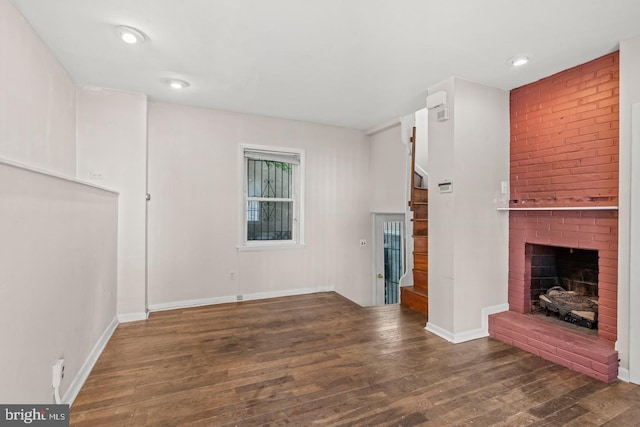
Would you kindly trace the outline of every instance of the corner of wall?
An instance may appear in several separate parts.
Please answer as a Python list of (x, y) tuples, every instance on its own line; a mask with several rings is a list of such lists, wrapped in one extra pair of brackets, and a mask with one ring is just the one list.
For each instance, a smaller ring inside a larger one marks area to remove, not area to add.
[(62, 397), (62, 403), (72, 405), (89, 375), (95, 364), (104, 350), (111, 337), (115, 331), (118, 325), (118, 318), (115, 316), (111, 322), (104, 331), (90, 352), (85, 361), (71, 383), (69, 387)]

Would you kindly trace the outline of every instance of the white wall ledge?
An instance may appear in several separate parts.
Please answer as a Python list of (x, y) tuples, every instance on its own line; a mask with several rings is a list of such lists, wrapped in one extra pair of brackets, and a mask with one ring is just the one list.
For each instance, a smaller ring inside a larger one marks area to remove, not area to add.
[(118, 191), (108, 188), (96, 185), (95, 184), (80, 180), (59, 174), (34, 167), (29, 165), (23, 164), (4, 158), (0, 157), (0, 165), (4, 165), (15, 168), (24, 170), (46, 176), (69, 182), (97, 189), (119, 195)]
[(290, 250), (305, 249), (305, 243), (272, 243), (270, 244), (257, 244), (237, 245), (236, 247), (239, 252), (260, 251), (271, 251), (286, 250)]
[(561, 206), (557, 207), (524, 207), (520, 208), (500, 207), (497, 208), (498, 211), (590, 211), (613, 210), (618, 210), (618, 206)]

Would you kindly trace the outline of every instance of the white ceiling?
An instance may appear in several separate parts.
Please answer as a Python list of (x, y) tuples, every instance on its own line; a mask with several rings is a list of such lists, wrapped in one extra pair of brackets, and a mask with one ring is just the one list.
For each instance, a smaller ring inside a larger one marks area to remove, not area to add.
[[(640, 0), (215, 0), (12, 0), (78, 84), (146, 93), (151, 100), (278, 117), (363, 129), (374, 127), (424, 107), (427, 88), (453, 75), (500, 88), (511, 89), (617, 50), (618, 41), (640, 34)], [(129, 46), (116, 39), (113, 27), (127, 24), (144, 32), (150, 39), (142, 45)], [(522, 68), (511, 68), (506, 60), (519, 53), (533, 54), (533, 60)], [(180, 91), (171, 90), (164, 82), (174, 76), (191, 82), (191, 87)]]

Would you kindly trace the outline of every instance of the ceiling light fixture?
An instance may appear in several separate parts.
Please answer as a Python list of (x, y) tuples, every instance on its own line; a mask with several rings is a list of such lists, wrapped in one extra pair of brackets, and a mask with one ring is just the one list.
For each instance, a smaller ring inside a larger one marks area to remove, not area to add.
[(125, 43), (130, 44), (139, 44), (145, 41), (146, 39), (145, 35), (140, 31), (134, 28), (126, 26), (119, 26), (115, 28), (116, 35)]
[(190, 84), (186, 81), (178, 79), (171, 79), (167, 81), (168, 85), (172, 88), (178, 90), (186, 88), (190, 86)]
[(519, 55), (521, 56), (516, 56), (512, 58), (508, 61), (511, 65), (515, 67), (519, 67), (524, 65), (528, 63), (530, 61), (530, 57), (529, 56)]

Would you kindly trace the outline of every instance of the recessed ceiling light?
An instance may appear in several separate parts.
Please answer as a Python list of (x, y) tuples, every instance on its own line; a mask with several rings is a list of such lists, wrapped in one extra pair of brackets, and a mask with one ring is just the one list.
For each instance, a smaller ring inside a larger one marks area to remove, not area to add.
[(186, 81), (178, 79), (171, 79), (167, 81), (167, 82), (170, 87), (177, 90), (186, 88), (190, 86), (190, 84)]
[(144, 42), (146, 39), (145, 35), (140, 31), (134, 28), (126, 26), (119, 26), (115, 28), (116, 35), (125, 43), (130, 44), (138, 44)]
[(530, 56), (520, 55), (512, 58), (508, 61), (512, 66), (517, 67), (522, 66), (526, 64), (530, 61)]

